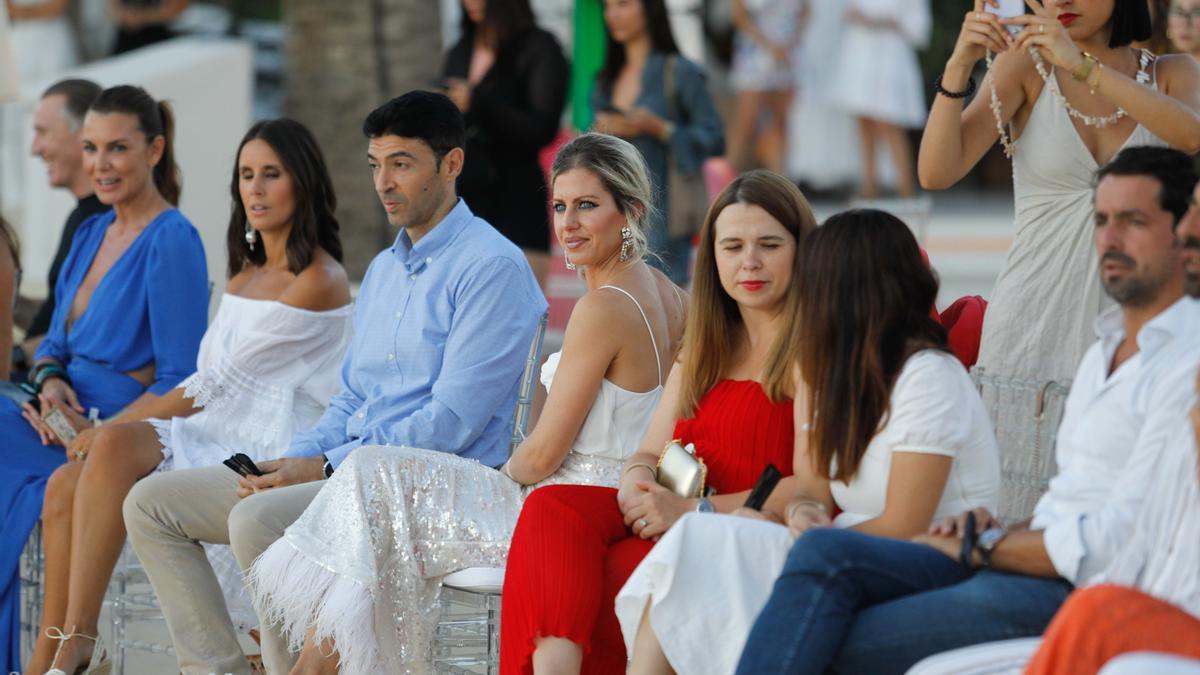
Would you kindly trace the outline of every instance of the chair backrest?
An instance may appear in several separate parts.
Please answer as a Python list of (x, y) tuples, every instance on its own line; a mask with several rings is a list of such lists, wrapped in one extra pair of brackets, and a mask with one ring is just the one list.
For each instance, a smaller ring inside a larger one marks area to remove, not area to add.
[(547, 312), (542, 315), (530, 346), (520, 383), (513, 421), (509, 452), (511, 454), (521, 442), (525, 439), (534, 396), (534, 388), (548, 321), (549, 313)]
[(1039, 498), (1046, 492), (1050, 480), (1056, 472), (1055, 443), (1069, 385), (1053, 381), (1039, 382), (986, 374), (977, 369), (971, 373), (993, 425), (1000, 454), (1001, 474), (1001, 493), (996, 516), (1008, 525), (1030, 517)]

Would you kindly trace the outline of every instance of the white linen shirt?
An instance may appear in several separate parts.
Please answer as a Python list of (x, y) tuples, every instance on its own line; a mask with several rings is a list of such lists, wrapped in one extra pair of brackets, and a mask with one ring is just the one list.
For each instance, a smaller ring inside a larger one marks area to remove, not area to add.
[(1124, 338), (1124, 323), (1120, 308), (1114, 307), (1101, 314), (1096, 323), (1099, 340), (1083, 357), (1067, 401), (1057, 437), (1056, 454), (1058, 473), (1035, 508), (1031, 529), (1043, 531), (1045, 548), (1059, 575), (1077, 585), (1104, 570), (1127, 540), (1142, 502), (1159, 453), (1174, 426), (1160, 423), (1144, 424), (1152, 413), (1177, 407), (1177, 400), (1190, 394), (1192, 383), (1187, 380), (1186, 356), (1200, 348), (1200, 301), (1183, 298), (1145, 324), (1136, 338), (1139, 351), (1110, 375), (1107, 370), (1116, 349)]
[[(1176, 605), (1194, 616), (1200, 617), (1200, 485), (1197, 475), (1197, 454), (1196, 439), (1186, 412), (1195, 401), (1189, 401), (1184, 407), (1162, 411), (1171, 417), (1171, 433), (1155, 462), (1153, 482), (1145, 487), (1147, 496), (1130, 536), (1132, 540), (1117, 556), (1108, 569), (1092, 582), (1116, 583), (1137, 588), (1153, 596)], [(1195, 367), (1182, 369), (1194, 378)], [(1194, 360), (1200, 361), (1200, 353), (1194, 353)]]

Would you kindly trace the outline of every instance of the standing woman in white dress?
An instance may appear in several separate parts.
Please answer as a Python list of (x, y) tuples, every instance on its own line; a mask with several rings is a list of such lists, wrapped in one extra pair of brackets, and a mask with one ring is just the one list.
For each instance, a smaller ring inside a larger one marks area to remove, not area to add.
[[(101, 653), (93, 650), (102, 600), (112, 571), (126, 538), (121, 505), (135, 482), (151, 472), (217, 464), (239, 451), (258, 462), (275, 458), (285, 449), (292, 434), (314, 424), (337, 389), (339, 366), (349, 339), (351, 310), (348, 280), (341, 264), (342, 250), (334, 211), (336, 200), (323, 157), (311, 133), (296, 121), (281, 119), (256, 123), (243, 138), (232, 174), (233, 211), (227, 236), (230, 276), (218, 313), (201, 341), (196, 372), (173, 391), (142, 405), (131, 406), (102, 425), (84, 428), (68, 447), (69, 462), (49, 477), (42, 516), (46, 564), (42, 630), (28, 673), (73, 673)], [(52, 626), (63, 631), (57, 649), (45, 631)]]
[(783, 173), (788, 115), (797, 78), (796, 60), (803, 22), (808, 10), (808, 0), (733, 0), (733, 15), (736, 28), (731, 79), (737, 100), (737, 107), (728, 132), (728, 158), (739, 171), (750, 168), (750, 156), (754, 155), (754, 139), (765, 112), (768, 121), (763, 125), (769, 154), (765, 159), (764, 166), (777, 173)]
[[(740, 509), (733, 514), (686, 514), (659, 541), (618, 594), (614, 605), (632, 661), (630, 673), (733, 674), (754, 621), (769, 597), (797, 534), (810, 527), (846, 528), (877, 536), (905, 539), (925, 531), (936, 520), (976, 506), (994, 505), (999, 489), (999, 459), (988, 416), (966, 372), (947, 348), (946, 332), (929, 314), (939, 286), (906, 224), (882, 211), (862, 210), (834, 215), (806, 239), (797, 283), (800, 292), (790, 296), (784, 325), (792, 328), (792, 344), (778, 359), (796, 374), (794, 474), (797, 492), (782, 514)], [(831, 521), (834, 506), (841, 512)]]
[(11, 28), (11, 36), (22, 86), (42, 86), (78, 62), (78, 55), (75, 37), (68, 16), (69, 0), (6, 0)]
[(254, 563), (249, 578), (264, 621), (281, 623), (294, 648), (304, 647), (294, 672), (369, 673), (428, 672), (442, 576), (470, 566), (504, 566), (512, 532), (526, 496), (538, 486), (561, 483), (616, 486), (624, 460), (635, 450), (650, 421), (682, 335), (686, 309), (684, 294), (661, 273), (644, 263), (647, 230), (653, 208), (651, 182), (644, 162), (634, 146), (616, 137), (593, 133), (575, 138), (561, 149), (553, 164), (551, 180), (555, 232), (566, 253), (568, 265), (580, 269), (589, 289), (571, 312), (561, 352), (550, 357), (541, 373), (549, 395), (536, 427), (499, 470), (451, 454), (410, 448), (382, 447), (357, 449), (332, 477), (301, 517)]
[[(1095, 340), (1094, 321), (1102, 307), (1097, 255), (1092, 245), (1094, 173), (1123, 148), (1138, 145), (1166, 145), (1194, 155), (1200, 148), (1200, 65), (1187, 54), (1158, 56), (1128, 46), (1150, 36), (1151, 22), (1145, 0), (1095, 0), (1064, 3), (1029, 0), (1036, 13), (1003, 20), (983, 11), (985, 0), (976, 0), (974, 10), (966, 14), (957, 43), (935, 85), (937, 92), (918, 156), (918, 174), (925, 189), (948, 189), (969, 172), (998, 139), (1012, 154), (1016, 218), (1014, 238), (986, 312), (977, 367), (993, 374), (1031, 380), (1070, 380), (1086, 348)], [(965, 96), (976, 89), (970, 73), (988, 51), (998, 54), (970, 104), (964, 107)], [(1014, 26), (1023, 30), (1013, 39), (1005, 28)]]
[(915, 192), (912, 150), (906, 130), (922, 127), (926, 118), (926, 105), (917, 51), (927, 46), (932, 26), (928, 0), (847, 0), (845, 13), (846, 27), (835, 80), (833, 97), (835, 104), (858, 118), (862, 164), (861, 197), (873, 199), (879, 196), (876, 168), (876, 157), (880, 143), (886, 144), (895, 166), (899, 196), (910, 198)]

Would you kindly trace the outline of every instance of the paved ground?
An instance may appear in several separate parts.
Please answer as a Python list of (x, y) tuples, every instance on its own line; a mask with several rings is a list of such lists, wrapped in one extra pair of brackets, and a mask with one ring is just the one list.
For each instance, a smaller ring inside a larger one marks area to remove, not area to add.
[[(963, 295), (980, 295), (988, 297), (1004, 261), (1012, 236), (1013, 208), (1011, 195), (1007, 193), (958, 190), (927, 195), (931, 206), (929, 221), (922, 224), (913, 205), (895, 201), (877, 203), (879, 207), (896, 213), (916, 230), (941, 281), (938, 304), (941, 309)], [(813, 206), (819, 221), (847, 206), (845, 202), (816, 201)]]

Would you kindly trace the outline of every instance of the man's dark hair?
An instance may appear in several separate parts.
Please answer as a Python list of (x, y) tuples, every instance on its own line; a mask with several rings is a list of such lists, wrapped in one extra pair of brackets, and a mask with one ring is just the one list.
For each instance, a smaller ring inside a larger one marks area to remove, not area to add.
[(428, 91), (414, 90), (388, 101), (371, 112), (363, 122), (363, 134), (370, 139), (386, 135), (421, 139), (433, 150), (439, 169), (442, 158), (453, 149), (465, 147), (465, 129), (463, 115), (455, 104), (446, 95)]
[(1160, 184), (1159, 204), (1162, 208), (1172, 213), (1176, 225), (1188, 209), (1198, 177), (1192, 158), (1181, 151), (1161, 147), (1139, 146), (1125, 149), (1097, 172), (1096, 184), (1108, 176), (1148, 176), (1157, 180)]
[(53, 84), (43, 92), (41, 99), (57, 95), (65, 97), (65, 108), (72, 130), (76, 131), (81, 127), (85, 113), (103, 90), (97, 83), (84, 79), (64, 79)]

